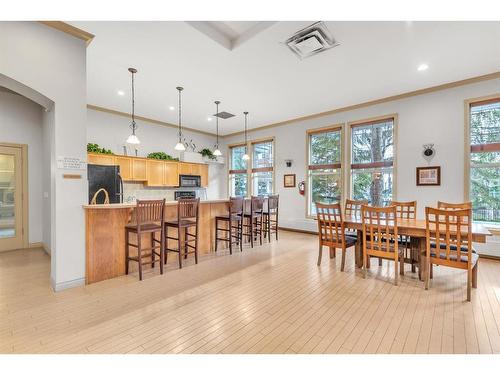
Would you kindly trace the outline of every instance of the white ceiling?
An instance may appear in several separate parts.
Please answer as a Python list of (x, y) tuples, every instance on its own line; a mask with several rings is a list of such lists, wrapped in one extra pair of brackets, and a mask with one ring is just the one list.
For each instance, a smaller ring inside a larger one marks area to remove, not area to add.
[[(177, 106), (177, 86), (184, 86), (183, 99), (183, 122), (186, 126), (209, 132), (215, 132), (215, 121), (208, 122), (206, 118), (215, 113), (214, 100), (221, 100), (220, 110), (231, 112), (237, 116), (227, 120), (220, 120), (221, 133), (226, 134), (243, 130), (243, 111), (249, 110), (249, 129), (298, 117), (479, 75), (500, 71), (500, 22), (325, 22), (340, 46), (301, 61), (282, 43), (292, 34), (314, 22), (275, 22), (261, 29), (232, 49), (228, 49), (187, 22), (165, 22), (71, 22), (96, 36), (88, 48), (88, 103), (125, 112), (130, 112), (130, 78), (127, 67), (136, 67), (136, 111), (138, 115), (176, 124), (178, 112), (169, 110), (169, 106)], [(257, 26), (258, 22), (209, 22), (231, 40), (237, 39)], [(430, 65), (427, 71), (419, 72), (416, 67), (422, 63)], [(126, 91), (124, 96), (117, 95), (118, 90)]]

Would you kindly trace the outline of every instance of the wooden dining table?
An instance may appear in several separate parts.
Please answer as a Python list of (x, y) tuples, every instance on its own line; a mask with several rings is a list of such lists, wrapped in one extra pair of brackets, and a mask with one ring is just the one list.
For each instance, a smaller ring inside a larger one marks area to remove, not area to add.
[[(422, 269), (422, 260), (426, 250), (426, 221), (422, 219), (398, 219), (397, 222), (398, 235), (409, 236), (410, 238), (410, 246), (416, 249), (419, 258), (417, 261)], [(362, 229), (362, 219), (360, 215), (346, 215), (344, 218), (344, 224), (346, 229), (356, 230), (358, 240), (356, 246), (356, 254), (355, 256), (356, 264), (360, 269), (363, 265), (362, 250), (362, 240), (363, 236)], [(492, 235), (490, 231), (482, 224), (474, 223), (472, 225), (472, 241), (478, 243), (485, 243), (487, 237)], [(418, 273), (421, 277), (421, 272)]]

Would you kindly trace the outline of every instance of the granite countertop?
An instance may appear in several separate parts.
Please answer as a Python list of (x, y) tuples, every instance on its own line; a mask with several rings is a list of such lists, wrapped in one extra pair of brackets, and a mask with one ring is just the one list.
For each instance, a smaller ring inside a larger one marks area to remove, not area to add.
[[(136, 203), (132, 203), (119, 203), (103, 204), (89, 205), (91, 204), (83, 205), (84, 210), (85, 209), (113, 209), (132, 208), (136, 207)], [(229, 199), (214, 199), (210, 200), (200, 200), (200, 204), (221, 203), (229, 202)], [(166, 201), (166, 205), (176, 205), (178, 201)]]

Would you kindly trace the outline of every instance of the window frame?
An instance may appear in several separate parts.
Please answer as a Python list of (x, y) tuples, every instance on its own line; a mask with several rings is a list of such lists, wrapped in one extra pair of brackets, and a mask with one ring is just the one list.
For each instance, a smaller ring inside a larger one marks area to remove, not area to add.
[(309, 162), (310, 158), (310, 143), (311, 135), (336, 131), (340, 131), (340, 162), (332, 165), (340, 169), (341, 203), (345, 201), (345, 181), (344, 172), (345, 146), (344, 148), (345, 140), (345, 130), (344, 132), (345, 124), (343, 123), (336, 123), (338, 124), (330, 125), (325, 127), (309, 129), (306, 130), (305, 147), (306, 147), (305, 172), (306, 189), (305, 190), (305, 217), (309, 219), (316, 219), (316, 216), (312, 215), (310, 211), (311, 206), (309, 201), (310, 197), (310, 166)]
[[(231, 175), (236, 173), (241, 174), (245, 174), (247, 179), (247, 195), (243, 198), (249, 198), (254, 195), (253, 180), (253, 173), (256, 173), (265, 169), (272, 172), (272, 194), (276, 193), (276, 147), (275, 136), (271, 137), (267, 137), (253, 140), (248, 140), (247, 143), (243, 142), (240, 142), (228, 145), (228, 154), (227, 159), (228, 170), (227, 177), (228, 195), (232, 197), (231, 184)], [(272, 151), (273, 163), (272, 167), (260, 168), (253, 168), (253, 146), (262, 143), (272, 143)], [(235, 172), (231, 169), (232, 153), (232, 149), (238, 147), (246, 147), (246, 152), (250, 157), (247, 161), (247, 169), (240, 172)]]
[[(392, 173), (392, 200), (397, 200), (397, 148), (398, 140), (397, 136), (398, 124), (398, 114), (396, 113), (367, 118), (350, 122), (347, 123), (347, 137), (345, 178), (347, 195), (349, 199), (353, 199), (352, 169), (362, 169), (358, 165), (354, 168), (352, 168), (352, 128), (367, 125), (385, 122), (388, 120), (393, 120), (393, 150)], [(371, 164), (376, 166), (375, 168), (383, 169), (387, 167), (387, 162), (377, 162)]]
[[(470, 187), (470, 178), (472, 165), (471, 160), (472, 148), (470, 134), (470, 123), (471, 107), (483, 104), (487, 104), (487, 102), (500, 102), (500, 93), (468, 99), (464, 100), (464, 201), (468, 201), (472, 202)], [(493, 228), (493, 232), (500, 234), (500, 224), (482, 223), (485, 226)]]

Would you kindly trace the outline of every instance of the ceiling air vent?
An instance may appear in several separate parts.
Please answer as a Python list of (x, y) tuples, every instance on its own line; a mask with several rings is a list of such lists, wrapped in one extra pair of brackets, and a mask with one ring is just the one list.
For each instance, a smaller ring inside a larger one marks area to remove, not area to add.
[(235, 116), (236, 115), (223, 111), (220, 112), (213, 115), (222, 119), (227, 119)]
[(300, 59), (303, 59), (324, 51), (339, 45), (335, 40), (326, 26), (321, 20), (297, 32), (284, 43), (291, 49)]

